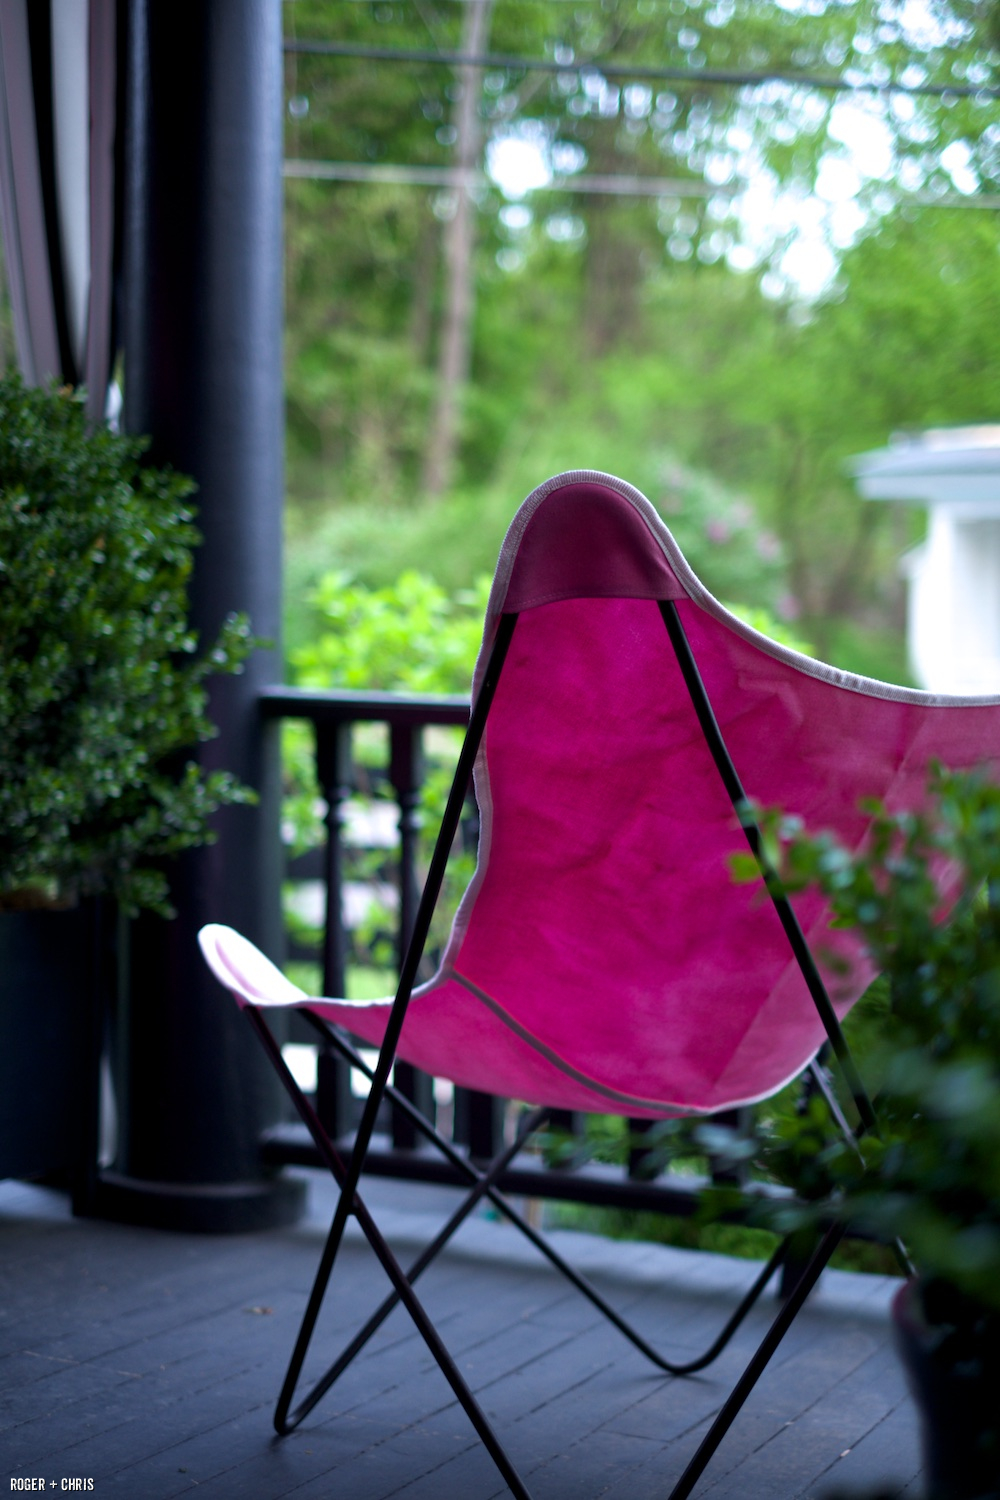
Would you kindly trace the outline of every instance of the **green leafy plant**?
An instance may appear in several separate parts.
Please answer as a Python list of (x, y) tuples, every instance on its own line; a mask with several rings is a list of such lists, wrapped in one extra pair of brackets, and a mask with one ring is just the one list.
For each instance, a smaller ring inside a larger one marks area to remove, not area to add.
[(245, 618), (228, 617), (217, 641), (202, 651), (188, 626), (186, 589), (198, 536), (186, 498), (195, 488), (191, 479), (140, 464), (144, 442), (88, 427), (80, 398), (68, 389), (30, 389), (13, 375), (0, 379), (0, 905), (14, 906), (96, 892), (112, 892), (130, 911), (142, 906), (169, 914), (163, 859), (212, 838), (208, 819), (221, 804), (253, 800), (228, 772), (205, 773), (189, 752), (215, 732), (207, 717), (205, 679), (212, 673), (238, 671), (254, 644)]
[(1000, 788), (980, 774), (935, 768), (931, 774), (927, 803), (921, 810), (892, 813), (874, 804), (868, 837), (860, 851), (848, 851), (830, 834), (809, 835), (796, 821), (771, 812), (761, 819), (765, 840), (783, 887), (792, 894), (811, 886), (827, 894), (836, 925), (857, 931), (882, 978), (878, 1022), (865, 1064), (880, 1130), (861, 1139), (859, 1150), (842, 1140), (823, 1146), (823, 1105), (817, 1098), (803, 1114), (787, 1116), (761, 1143), (779, 1172), (806, 1172), (814, 1205), (799, 1214), (814, 1219), (835, 1215), (887, 1239), (901, 1238), (922, 1277), (926, 1309), (933, 1322), (988, 1318), (1000, 1333), (1000, 904)]
[(392, 585), (370, 589), (339, 570), (324, 574), (311, 599), (321, 627), (316, 637), (293, 654), (292, 663), (298, 685), (312, 687), (341, 686), (371, 690), (377, 689), (423, 693), (469, 692), (491, 580), (480, 576), (473, 589), (451, 596), (427, 575), (407, 569)]
[[(933, 768), (924, 807), (896, 813), (871, 803), (869, 832), (861, 849), (846, 849), (831, 833), (810, 834), (797, 819), (775, 810), (756, 812), (768, 860), (788, 895), (819, 888), (830, 901), (834, 926), (857, 932), (879, 976), (847, 1018), (845, 1028), (875, 1105), (880, 1129), (853, 1144), (840, 1135), (821, 1094), (790, 1089), (755, 1112), (749, 1132), (715, 1122), (667, 1120), (636, 1140), (659, 1167), (680, 1159), (714, 1161), (724, 1169), (743, 1167), (794, 1189), (794, 1199), (760, 1200), (747, 1222), (779, 1232), (812, 1231), (836, 1218), (885, 1244), (902, 1241), (919, 1274), (924, 1312), (933, 1325), (988, 1331), (994, 1350), (1000, 1346), (1000, 788), (980, 773)], [(713, 1223), (741, 1206), (741, 1187), (715, 1184), (704, 1190), (700, 1223)], [(760, 880), (756, 859), (748, 855), (733, 860), (737, 879)]]
[[(480, 576), (472, 588), (451, 595), (427, 574), (407, 569), (394, 583), (372, 589), (341, 570), (325, 573), (309, 600), (319, 628), (311, 641), (290, 653), (295, 684), (313, 688), (346, 687), (352, 689), (422, 694), (469, 693), (490, 585), (489, 576)], [(284, 823), (294, 851), (300, 852), (322, 842), (322, 806), (316, 781), (312, 737), (305, 723), (287, 723), (282, 737), (285, 784)], [(440, 822), (461, 743), (461, 731), (439, 728), (425, 733), (426, 776), (421, 789), (421, 812), (431, 840)], [(392, 940), (396, 917), (377, 901), (350, 935), (353, 967), (383, 974), (396, 963)], [(358, 725), (351, 744), (358, 793), (391, 799), (392, 791), (385, 776), (387, 745), (382, 726)], [(472, 873), (472, 853), (455, 851), (449, 865), (444, 898), (432, 935), (431, 947), (442, 941), (451, 904)], [(348, 877), (373, 887), (372, 854), (353, 847), (348, 852)], [(318, 947), (319, 933), (296, 917), (294, 893), (286, 893), (286, 918), (301, 944)]]
[[(419, 693), (467, 693), (470, 689), (490, 584), (489, 576), (479, 576), (472, 589), (451, 595), (426, 574), (408, 569), (392, 584), (373, 589), (340, 569), (325, 573), (309, 598), (314, 631), (311, 639), (291, 653), (291, 676), (297, 686), (321, 689), (339, 687), (362, 690)], [(293, 720), (284, 726), (282, 745), (285, 785), (284, 818), (294, 851), (301, 852), (320, 843), (323, 836), (311, 734), (306, 725)], [(369, 770), (381, 767), (385, 759), (384, 735), (372, 726), (361, 726), (354, 736), (354, 754), (357, 764)], [(433, 814), (446, 798), (438, 765), (432, 763), (423, 798), (425, 812)], [(457, 737), (446, 730), (437, 733), (436, 744), (447, 748), (446, 761), (457, 759)]]

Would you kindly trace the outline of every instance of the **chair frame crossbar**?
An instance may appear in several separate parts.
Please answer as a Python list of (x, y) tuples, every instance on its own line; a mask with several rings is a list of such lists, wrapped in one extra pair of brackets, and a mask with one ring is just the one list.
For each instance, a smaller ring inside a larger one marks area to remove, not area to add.
[[(501, 615), (493, 648), (476, 698), (401, 971), (399, 984), (375, 1067), (370, 1067), (342, 1030), (305, 1009), (303, 1013), (332, 1049), (369, 1079), (370, 1088), (349, 1157), (340, 1153), (290, 1072), (260, 1008), (247, 1005), (246, 1013), (341, 1191), (275, 1411), (274, 1426), (280, 1436), (292, 1432), (316, 1406), (398, 1304), (403, 1304), (513, 1495), (530, 1500), (529, 1492), (413, 1289), (415, 1284), (479, 1203), (487, 1200), (658, 1369), (673, 1376), (692, 1374), (710, 1364), (725, 1347), (788, 1256), (791, 1235), (779, 1244), (707, 1351), (686, 1363), (670, 1361), (653, 1348), (506, 1198), (496, 1185), (507, 1167), (550, 1116), (546, 1107), (524, 1112), (513, 1141), (484, 1167), (457, 1150), (390, 1080), (398, 1043), (486, 722), (518, 618), (514, 613)], [(466, 1195), (435, 1237), (404, 1271), (358, 1192), (360, 1180), (382, 1100), (399, 1110), (469, 1183)], [(874, 1108), (854, 1065), (833, 1007), (791, 905), (765, 855), (760, 831), (727, 747), (673, 600), (659, 602), (659, 609), (705, 739), (816, 1007), (854, 1104), (859, 1123), (850, 1127), (819, 1068), (811, 1067), (839, 1127), (855, 1141), (876, 1126)], [(393, 1288), (327, 1369), (293, 1408), (295, 1392), (349, 1217), (356, 1219)], [(826, 1230), (751, 1359), (671, 1493), (670, 1500), (686, 1499), (843, 1237), (845, 1226), (834, 1222)]]

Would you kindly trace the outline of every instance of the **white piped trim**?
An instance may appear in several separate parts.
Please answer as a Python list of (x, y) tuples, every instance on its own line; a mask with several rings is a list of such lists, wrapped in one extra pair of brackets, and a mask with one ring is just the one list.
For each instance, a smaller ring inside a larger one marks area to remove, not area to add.
[[(576, 469), (551, 477), (532, 491), (513, 518), (503, 541), (488, 607), (486, 637), (490, 643), (508, 589), (517, 551), (531, 518), (549, 494), (568, 485), (584, 483), (603, 485), (625, 498), (641, 516), (688, 597), (703, 610), (759, 650), (809, 676), (853, 692), (885, 700), (923, 706), (970, 707), (1000, 704), (1000, 695), (949, 695), (891, 684), (837, 668), (777, 642), (741, 620), (716, 599), (696, 575), (672, 535), (649, 500), (640, 491), (618, 477), (598, 471)], [(482, 652), (476, 670), (476, 687), (486, 658)]]

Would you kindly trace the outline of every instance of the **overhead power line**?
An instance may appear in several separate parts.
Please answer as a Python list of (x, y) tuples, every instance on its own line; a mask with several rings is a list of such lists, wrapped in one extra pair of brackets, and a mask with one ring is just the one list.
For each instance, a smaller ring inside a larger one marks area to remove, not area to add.
[(432, 49), (403, 49), (342, 42), (286, 38), (283, 47), (287, 53), (317, 55), (375, 61), (456, 67), (471, 66), (493, 71), (522, 70), (567, 75), (599, 75), (605, 78), (652, 82), (683, 82), (717, 86), (751, 86), (777, 81), (824, 91), (908, 94), (942, 98), (951, 97), (1000, 98), (1000, 85), (960, 83), (907, 83), (897, 80), (884, 81), (808, 74), (780, 68), (756, 70), (735, 70), (682, 66), (654, 66), (598, 60), (563, 63), (555, 60), (504, 54), (475, 55)]
[[(462, 172), (450, 167), (440, 167), (293, 159), (286, 159), (283, 168), (285, 177), (291, 178), (454, 188), (473, 190), (497, 186), (483, 171)], [(548, 183), (525, 191), (547, 191), (616, 196), (651, 197), (709, 197), (730, 195), (739, 189), (731, 185), (715, 186), (696, 178), (670, 178), (641, 175), (611, 174), (582, 174), (578, 176), (554, 176)]]
[[(497, 186), (485, 172), (463, 173), (451, 167), (377, 163), (341, 162), (301, 159), (285, 159), (283, 169), (285, 178), (462, 189), (470, 191)], [(694, 198), (735, 197), (742, 189), (742, 183), (715, 185), (696, 178), (671, 178), (643, 175), (583, 173), (578, 176), (554, 176), (549, 182), (525, 189), (524, 197), (536, 192), (549, 192), (648, 198)], [(900, 203), (947, 208), (1000, 210), (1000, 195), (920, 192), (898, 193), (887, 185), (886, 189)]]

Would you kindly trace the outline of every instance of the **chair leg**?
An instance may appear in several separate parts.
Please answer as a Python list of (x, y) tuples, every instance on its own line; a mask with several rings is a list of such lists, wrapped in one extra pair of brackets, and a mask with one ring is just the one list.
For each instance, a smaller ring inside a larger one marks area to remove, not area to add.
[[(507, 1217), (554, 1267), (583, 1295), (652, 1363), (664, 1373), (675, 1375), (693, 1374), (711, 1364), (726, 1346), (786, 1258), (791, 1242), (791, 1236), (780, 1243), (716, 1338), (702, 1354), (687, 1362), (670, 1362), (648, 1343), (636, 1329), (613, 1308), (601, 1294), (555, 1250), (546, 1237), (531, 1225), (496, 1187), (484, 1182), (484, 1173), (458, 1152), (415, 1107), (408, 1098), (389, 1085), (385, 1092), (391, 1103), (410, 1118), (413, 1125), (471, 1182), (481, 1182), (480, 1196), (487, 1196), (496, 1208)], [(373, 1072), (352, 1046), (337, 1031), (310, 1017), (325, 1037), (351, 1064), (370, 1078)], [(493, 1163), (488, 1175), (494, 1182), (512, 1155), (504, 1152), (503, 1167)], [(520, 1140), (523, 1145), (540, 1124), (541, 1120), (523, 1130)], [(443, 1247), (450, 1235), (443, 1231), (435, 1243), (434, 1255)]]
[[(779, 1247), (706, 1355), (684, 1365), (673, 1365), (663, 1359), (575, 1272), (505, 1199), (494, 1183), (548, 1113), (544, 1109), (533, 1113), (513, 1144), (484, 1172), (465, 1161), (407, 1099), (391, 1087), (385, 1089), (393, 1105), (410, 1115), (414, 1123), (472, 1182), (461, 1206), (406, 1273), (400, 1265), (355, 1189), (350, 1206), (345, 1208), (343, 1192), (352, 1177), (357, 1180), (356, 1165), (348, 1170), (288, 1070), (276, 1042), (258, 1012), (247, 1012), (342, 1192), (342, 1198), (329, 1233), (275, 1414), (275, 1429), (283, 1436), (300, 1424), (398, 1303), (402, 1303), (516, 1500), (531, 1500), (530, 1494), (415, 1293), (412, 1284), (445, 1245), (478, 1201), (487, 1196), (594, 1305), (660, 1368), (671, 1374), (693, 1373), (716, 1357), (765, 1287), (787, 1251), (787, 1241)], [(344, 1223), (352, 1211), (394, 1289), (294, 1411), (288, 1411), (341, 1242)], [(826, 1235), (672, 1493), (669, 1500), (686, 1500), (844, 1234), (844, 1226), (835, 1224)], [(371, 1071), (338, 1032), (329, 1035), (341, 1052), (371, 1076)]]
[(829, 1228), (771, 1325), (761, 1343), (669, 1496), (669, 1500), (686, 1500), (806, 1300), (844, 1235), (846, 1225), (836, 1223)]
[[(288, 1411), (316, 1318), (308, 1319), (309, 1307), (303, 1319), (303, 1328), (309, 1327), (300, 1347), (297, 1342), (279, 1404), (282, 1435), (294, 1429), (315, 1406), (349, 1365), (401, 1300), (395, 1289), (384, 1300), (324, 1374), (320, 1377), (290, 1415)], [(543, 1122), (547, 1111), (539, 1109), (531, 1115), (512, 1145), (497, 1157), (487, 1173), (480, 1174), (456, 1210), (433, 1239), (404, 1273), (407, 1282), (411, 1287), (447, 1244), (464, 1221), (488, 1193), (496, 1180), (522, 1148), (528, 1138)], [(316, 1299), (317, 1307), (322, 1300), (332, 1268), (325, 1253), (317, 1272), (309, 1305)]]
[[(411, 1114), (414, 1124), (454, 1162), (476, 1179), (477, 1199), (487, 1195), (566, 1276), (637, 1346), (669, 1374), (688, 1374), (705, 1367), (720, 1353), (782, 1262), (792, 1237), (783, 1240), (709, 1350), (700, 1358), (682, 1366), (670, 1366), (548, 1244), (520, 1215), (495, 1187), (489, 1186), (537, 1126), (533, 1125), (519, 1133), (518, 1142), (492, 1164), (489, 1173), (482, 1173), (464, 1160), (407, 1099), (390, 1087), (385, 1091), (393, 1104)], [(685, 1500), (708, 1464), (841, 1241), (847, 1227), (839, 1223), (828, 1228), (821, 1241), (671, 1494), (668, 1500)], [(465, 1408), (516, 1497), (526, 1492), (512, 1484), (495, 1450), (483, 1433), (488, 1430), (500, 1453), (504, 1453), (470, 1394), (470, 1400), (482, 1419), (482, 1429), (469, 1406)], [(447, 1225), (421, 1258), (421, 1271), (454, 1232)], [(347, 1055), (357, 1055), (339, 1035), (334, 1040)], [(434, 1354), (447, 1378), (451, 1378), (440, 1357)], [(397, 1286), (400, 1300), (408, 1301)]]
[(516, 1500), (531, 1500), (531, 1496), (480, 1406), (415, 1293), (407, 1277), (362, 1202), (359, 1198), (356, 1202), (356, 1210), (360, 1226), (422, 1337), (483, 1444)]
[[(345, 1208), (344, 1188), (356, 1175), (357, 1162), (348, 1169), (326, 1135), (316, 1115), (293, 1078), (266, 1023), (254, 1008), (246, 1011), (289, 1094), (342, 1192), (327, 1240), (274, 1417), (275, 1428), (280, 1436), (291, 1432), (323, 1394), (322, 1390), (290, 1416), (289, 1408), (341, 1242), (347, 1215), (351, 1211), (393, 1286), (398, 1301), (403, 1304), (515, 1500), (533, 1499), (417, 1296), (407, 1276), (371, 1216), (359, 1193), (355, 1189), (350, 1205)], [(476, 1183), (470, 1195), (474, 1203), (489, 1186)], [(519, 1141), (510, 1150), (511, 1157), (524, 1142)]]

